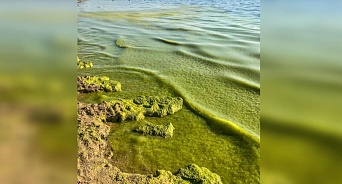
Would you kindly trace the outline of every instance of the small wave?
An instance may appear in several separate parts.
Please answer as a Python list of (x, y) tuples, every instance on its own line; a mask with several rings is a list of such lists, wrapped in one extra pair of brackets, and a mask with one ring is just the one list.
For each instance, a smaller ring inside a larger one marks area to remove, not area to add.
[(142, 49), (153, 50), (157, 48), (158, 51), (158, 47), (156, 44), (155, 40), (146, 37), (136, 36), (121, 36), (115, 40), (115, 45), (121, 48), (127, 48), (138, 49)]
[(188, 32), (192, 31), (192, 30), (185, 28), (164, 28), (164, 30), (169, 31), (175, 31)]
[(162, 42), (167, 44), (176, 45), (181, 45), (181, 43), (175, 41), (162, 38), (154, 38), (154, 40)]
[[(197, 51), (193, 53), (185, 50), (183, 49), (175, 51), (175, 53), (184, 57), (191, 58), (196, 58), (198, 62), (200, 62), (203, 64), (207, 65), (211, 67), (220, 67), (218, 68), (225, 67), (229, 67), (238, 68), (241, 66), (237, 64), (225, 61), (222, 61), (216, 58), (210, 57), (213, 55), (207, 55), (203, 53), (203, 55), (198, 53)], [(193, 47), (195, 47), (194, 45)]]
[(228, 80), (237, 84), (247, 89), (253, 90), (254, 91), (258, 93), (260, 93), (260, 84), (257, 83), (242, 77), (235, 75), (229, 74), (225, 74), (223, 78), (222, 76), (222, 80)]

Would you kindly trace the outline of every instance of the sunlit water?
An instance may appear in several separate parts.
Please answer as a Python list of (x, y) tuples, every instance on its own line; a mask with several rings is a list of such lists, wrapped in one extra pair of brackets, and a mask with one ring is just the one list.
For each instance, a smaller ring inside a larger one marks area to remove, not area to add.
[[(106, 75), (122, 83), (123, 91), (119, 93), (107, 94), (95, 94), (83, 96), (80, 100), (91, 102), (111, 98), (131, 98), (138, 95), (162, 95), (181, 96), (185, 101), (186, 108), (171, 116), (157, 119), (147, 118), (141, 122), (117, 124), (113, 124), (111, 139), (116, 157), (114, 161), (119, 168), (127, 172), (146, 173), (152, 173), (157, 169), (166, 169), (175, 172), (191, 162), (206, 167), (220, 175), (225, 183), (259, 183), (259, 153), (258, 148), (260, 133), (259, 129), (260, 63), (260, 26), (259, 1), (221, 1), (217, 0), (179, 1), (100, 1), (92, 0), (79, 5), (78, 34), (79, 57), (84, 60), (92, 60), (95, 68), (80, 71), (80, 74), (101, 75)], [(172, 121), (176, 130), (173, 138), (165, 139), (150, 137), (142, 137), (131, 132), (133, 127), (147, 122), (161, 124)]]

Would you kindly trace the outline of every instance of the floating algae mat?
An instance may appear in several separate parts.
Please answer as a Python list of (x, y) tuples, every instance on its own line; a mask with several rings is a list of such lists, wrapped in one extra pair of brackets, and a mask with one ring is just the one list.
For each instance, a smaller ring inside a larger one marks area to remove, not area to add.
[[(114, 151), (113, 164), (125, 172), (145, 174), (155, 173), (157, 169), (169, 170), (174, 173), (192, 163), (204, 167), (221, 176), (223, 183), (260, 183), (259, 163), (260, 153), (259, 148), (260, 126), (259, 119), (260, 109), (259, 105), (260, 89), (259, 77), (260, 67), (260, 41), (258, 8), (248, 7), (241, 9), (235, 9), (231, 1), (195, 1), (195, 5), (163, 2), (163, 10), (152, 0), (139, 4), (118, 0), (113, 4), (109, 1), (89, 0), (79, 7), (80, 13), (78, 23), (79, 38), (78, 45), (80, 57), (93, 62), (93, 68), (79, 71), (80, 75), (105, 76), (121, 83), (122, 90), (118, 92), (99, 92), (79, 95), (79, 101), (90, 103), (118, 99), (132, 99), (138, 96), (165, 96), (180, 97), (184, 99), (184, 108), (172, 115), (161, 117), (148, 117), (139, 121), (127, 121), (120, 123), (110, 123), (111, 129), (110, 140)], [(132, 131), (138, 127), (148, 124), (155, 125), (164, 125), (171, 123), (174, 128), (172, 137), (145, 135)], [(258, 7), (258, 1), (250, 1), (249, 6)]]

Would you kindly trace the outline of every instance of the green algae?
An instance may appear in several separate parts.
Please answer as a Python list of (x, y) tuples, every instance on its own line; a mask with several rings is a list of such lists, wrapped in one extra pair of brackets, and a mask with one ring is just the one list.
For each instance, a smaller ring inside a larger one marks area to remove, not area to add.
[[(132, 123), (111, 124), (111, 133), (109, 138), (113, 147), (115, 157), (112, 163), (125, 172), (129, 172), (145, 174), (150, 174), (159, 169), (164, 169), (175, 173), (187, 163), (194, 163), (207, 168), (221, 176), (223, 183), (259, 183), (259, 154), (258, 148), (252, 148), (242, 140), (234, 136), (221, 135), (211, 131), (206, 122), (197, 116), (185, 107), (180, 111), (171, 116), (166, 116), (162, 118), (146, 118), (138, 122)], [(132, 134), (131, 131), (138, 125), (144, 125), (150, 123), (156, 125), (163, 125), (171, 121), (175, 129), (172, 139), (160, 139), (159, 137), (147, 136), (141, 136), (137, 134)]]
[[(124, 88), (120, 93), (113, 92), (109, 92), (105, 93), (101, 91), (94, 93), (83, 93), (78, 96), (79, 101), (87, 103), (97, 103), (105, 101), (111, 101), (117, 99), (133, 99), (139, 96), (180, 96), (175, 93), (169, 89), (170, 87), (156, 79), (153, 75), (151, 75), (131, 70), (123, 70), (116, 68), (114, 73), (105, 73), (106, 77), (107, 76), (120, 82)], [(104, 75), (100, 70), (92, 69), (92, 75)]]
[(78, 56), (77, 58), (77, 68), (79, 69), (88, 68), (92, 68), (93, 67), (93, 63), (91, 61), (87, 61), (85, 62), (80, 60)]
[(169, 183), (176, 184), (222, 184), (222, 182), (220, 176), (212, 172), (208, 169), (204, 167), (199, 167), (199, 166), (195, 164), (191, 164), (187, 166), (187, 167), (179, 169), (178, 173), (174, 175), (169, 171), (161, 170), (157, 170), (156, 175), (156, 179), (160, 181), (172, 181)]
[[(173, 114), (181, 109), (183, 101), (182, 98), (163, 97), (140, 96), (134, 99), (120, 99), (108, 101), (104, 101), (100, 103), (96, 104), (89, 104), (82, 108), (86, 109), (87, 114), (94, 115), (100, 117), (107, 122), (122, 122), (127, 120), (130, 121), (139, 121), (147, 117), (162, 117), (168, 115)], [(152, 106), (152, 107), (145, 104), (151, 104), (141, 100), (144, 99), (153, 100)]]
[[(77, 162), (78, 174), (77, 179), (78, 183), (109, 183), (109, 181), (117, 183), (124, 183), (155, 184), (159, 183), (180, 184), (201, 183), (208, 184), (221, 184), (219, 176), (204, 167), (201, 168), (193, 163), (185, 168), (181, 168), (175, 176), (169, 171), (161, 170), (157, 170), (154, 177), (150, 174), (145, 175), (121, 172), (118, 168), (109, 163), (110, 159), (113, 155), (112, 148), (111, 150), (109, 144), (107, 137), (109, 133), (109, 126), (105, 125), (101, 120), (101, 117), (94, 113), (89, 113), (87, 108), (84, 108), (90, 106), (79, 102), (78, 107), (77, 119), (78, 123), (78, 153)], [(172, 129), (172, 124), (168, 124), (168, 129)], [(90, 104), (91, 108), (95, 108), (96, 106)], [(104, 111), (104, 108), (100, 109)]]
[[(257, 32), (243, 32), (239, 29), (232, 29), (228, 32), (220, 30), (198, 30), (196, 26), (192, 26), (193, 20), (185, 19), (178, 24), (173, 24), (172, 18), (178, 18), (177, 15), (170, 14), (171, 19), (164, 20), (160, 20), (165, 10), (161, 11), (156, 11), (150, 12), (155, 14), (158, 21), (153, 21), (150, 16), (144, 14), (147, 12), (99, 12), (82, 14), (81, 16), (91, 17), (86, 19), (82, 17), (79, 19), (85, 19), (84, 24), (79, 25), (83, 31), (80, 35), (91, 37), (95, 35), (91, 32), (93, 23), (101, 22), (103, 19), (108, 20), (108, 24), (119, 25), (114, 28), (107, 26), (98, 26), (103, 33), (111, 32), (111, 36), (101, 35), (100, 41), (93, 41), (99, 45), (108, 45), (109, 39), (111, 43), (113, 36), (117, 38), (128, 38), (124, 40), (130, 43), (134, 40), (144, 39), (149, 47), (138, 48), (143, 42), (139, 41), (135, 44), (128, 44), (134, 48), (121, 49), (113, 46), (113, 50), (120, 50), (120, 54), (115, 58), (108, 58), (108, 61), (115, 61), (110, 63), (110, 66), (116, 65), (120, 63), (126, 67), (133, 67), (155, 71), (158, 75), (162, 75), (170, 81), (174, 82), (179, 89), (188, 93), (187, 97), (193, 102), (206, 107), (211, 110), (213, 115), (221, 119), (228, 120), (235, 124), (249, 134), (252, 134), (258, 140), (260, 136), (259, 115), (260, 111), (259, 104), (259, 97), (258, 88), (251, 92), (243, 83), (251, 81), (254, 86), (258, 87), (259, 81), (259, 68), (260, 62), (258, 57), (250, 57), (258, 53), (259, 47), (258, 41), (259, 35)], [(180, 27), (195, 30), (195, 34), (184, 32), (174, 35), (169, 30), (176, 29)], [(147, 24), (153, 27), (159, 27), (160, 31), (142, 31), (140, 24)], [(166, 40), (173, 40), (182, 44), (176, 47), (171, 44), (166, 44), (161, 40), (155, 40), (159, 38)], [(240, 80), (230, 80), (231, 77), (226, 75), (228, 73), (248, 80), (242, 81)], [(176, 12), (183, 16), (187, 16), (192, 12)], [(113, 68), (108, 65), (103, 65), (108, 70)], [(220, 16), (227, 16), (220, 13)], [(96, 34), (101, 33), (99, 30)]]
[(149, 183), (153, 184), (157, 184), (159, 182), (163, 183), (178, 184), (191, 184), (187, 181), (182, 179), (181, 177), (173, 175), (170, 171), (161, 170), (157, 170), (155, 179), (154, 179)]
[(121, 83), (113, 80), (110, 80), (108, 77), (104, 76), (82, 76), (77, 78), (77, 83), (78, 81), (77, 88), (78, 86), (78, 91), (85, 92), (105, 91), (106, 92), (116, 92), (121, 91)]
[(126, 120), (139, 121), (145, 118), (144, 113), (144, 108), (140, 106), (135, 105), (131, 100), (115, 100), (108, 103), (111, 104), (107, 107), (107, 111), (109, 111), (109, 116), (107, 116), (107, 122), (122, 122)]
[[(184, 32), (177, 32), (177, 36), (172, 36), (172, 32), (168, 31), (162, 33), (162, 29), (166, 30), (170, 26), (157, 25), (153, 22), (144, 21), (146, 15), (140, 14), (133, 15), (129, 13), (102, 12), (100, 13), (89, 13), (85, 16), (93, 18), (90, 23), (99, 23), (98, 19), (107, 21), (111, 24), (119, 25), (112, 29), (107, 26), (100, 27), (101, 31), (95, 34), (91, 32), (93, 25), (88, 22), (79, 26), (85, 31), (80, 35), (86, 37), (100, 36), (94, 43), (100, 45), (113, 45), (113, 38), (121, 38), (124, 43), (111, 47), (106, 51), (116, 57), (97, 58), (93, 56), (94, 61), (101, 61), (100, 69), (95, 69), (88, 73), (95, 75), (107, 75), (121, 82), (125, 88), (124, 92), (116, 93), (106, 93), (104, 98), (103, 93), (86, 95), (82, 98), (87, 101), (109, 98), (122, 98), (131, 99), (138, 95), (161, 96), (181, 96), (184, 100), (185, 108), (172, 116), (166, 116), (162, 118), (151, 118), (147, 117), (137, 122), (124, 122), (120, 124), (113, 124), (110, 137), (116, 156), (115, 165), (128, 172), (151, 174), (157, 169), (166, 169), (174, 173), (180, 168), (189, 163), (194, 163), (207, 168), (222, 176), (223, 183), (259, 183), (259, 162), (260, 152), (258, 147), (259, 143), (259, 101), (258, 84), (258, 76), (253, 74), (249, 68), (258, 68), (260, 63), (253, 59), (247, 58), (240, 49), (237, 53), (235, 48), (231, 47), (239, 38), (237, 29), (231, 29), (230, 35), (223, 34), (219, 37), (212, 34), (203, 34), (197, 31), (195, 35)], [(173, 139), (163, 139), (159, 137), (143, 136), (131, 133), (132, 128), (149, 123), (156, 125), (162, 125), (170, 121), (176, 129)], [(227, 73), (252, 81), (255, 89), (251, 90), (245, 84), (241, 85), (242, 80), (231, 80)], [(145, 29), (145, 24), (151, 29), (157, 28), (160, 32), (144, 30), (144, 35), (138, 27)], [(161, 83), (148, 78), (156, 77), (165, 78)], [(167, 41), (172, 40), (182, 43), (176, 46)], [(171, 178), (170, 172), (165, 171), (164, 178)], [(245, 143), (249, 139), (254, 140), (255, 144)], [(140, 80), (136, 76), (138, 72), (143, 73)], [(119, 45), (126, 46), (130, 47), (122, 50)], [(243, 48), (251, 48), (250, 45), (242, 45)], [(194, 27), (183, 26), (191, 31)], [(162, 183), (167, 183), (171, 180), (165, 179)], [(153, 38), (161, 38), (166, 40), (155, 40)], [(126, 21), (133, 24), (127, 26)], [(146, 74), (151, 71), (154, 75)], [(241, 137), (247, 137), (243, 141)], [(207, 33), (216, 32), (213, 30)]]
[(113, 80), (110, 80), (108, 77), (104, 76), (92, 76), (94, 77), (88, 76), (90, 77), (85, 77), (85, 82), (89, 84), (94, 84), (98, 85), (102, 88), (107, 92), (112, 91), (121, 91), (121, 83)]
[(183, 99), (179, 97), (175, 98), (169, 97), (160, 97), (144, 96), (140, 96), (138, 97), (133, 99), (133, 102), (146, 108), (145, 114), (146, 116), (155, 117), (162, 117), (164, 116), (173, 114), (179, 110), (183, 107)]
[(115, 42), (116, 45), (121, 48), (127, 48), (128, 47), (126, 43), (122, 38), (118, 38)]
[(222, 184), (222, 182), (220, 176), (214, 173), (213, 173), (208, 169), (204, 167), (199, 167), (199, 166), (195, 164), (191, 164), (185, 168), (180, 169), (178, 173), (178, 176), (182, 177), (185, 180), (187, 180), (194, 184)]
[[(194, 163), (207, 168), (221, 176), (222, 183), (259, 183), (259, 166), (260, 152), (258, 147), (253, 144), (249, 144), (239, 136), (229, 131), (223, 134), (219, 133), (229, 128), (229, 125), (221, 127), (219, 122), (214, 122), (210, 119), (204, 119), (185, 106), (182, 110), (171, 116), (166, 116), (162, 118), (148, 117), (136, 122), (127, 122), (111, 124), (111, 132), (109, 138), (114, 151), (113, 164), (125, 172), (145, 174), (155, 174), (156, 170), (163, 169), (176, 173), (179, 169), (190, 163)], [(133, 99), (140, 94), (147, 96), (161, 96), (179, 96), (170, 87), (156, 79), (155, 76), (133, 70), (124, 70), (116, 69), (115, 73), (106, 73), (106, 75), (119, 81), (124, 85), (125, 89), (120, 93), (103, 93), (103, 92), (83, 94), (82, 100), (84, 100), (88, 103), (98, 103), (106, 99), (108, 100), (117, 98), (128, 99)], [(132, 133), (132, 130), (138, 126), (150, 123), (154, 125), (163, 125), (171, 121), (176, 130), (172, 139), (162, 139), (158, 137), (150, 136), (142, 136)], [(100, 74), (95, 71), (94, 74)]]
[(227, 122), (235, 128), (238, 128), (241, 133), (245, 134), (248, 138), (252, 138), (258, 144), (260, 126), (259, 119), (260, 110), (259, 103), (259, 93), (255, 89), (251, 89), (235, 81), (230, 80), (226, 73), (232, 73), (235, 75), (247, 76), (248, 79), (254, 77), (248, 68), (231, 66), (222, 62), (220, 63), (210, 62), (214, 59), (206, 60), (201, 58), (179, 55), (175, 54), (171, 56), (169, 52), (155, 52), (154, 50), (132, 49), (126, 49), (121, 56), (122, 60), (129, 61), (127, 68), (145, 69), (154, 70), (157, 77), (164, 78), (164, 82), (176, 88), (180, 92), (182, 97), (187, 97), (193, 106), (202, 110), (203, 114), (210, 114), (211, 117), (216, 117)]
[(165, 11), (165, 10), (161, 12), (153, 12), (149, 11), (141, 12), (142, 11), (137, 12), (131, 11), (133, 12), (103, 12), (83, 13), (79, 15), (83, 17), (88, 17), (100, 19), (105, 20), (126, 20), (131, 21), (142, 26), (146, 26), (150, 27), (152, 26), (142, 19), (150, 18), (171, 16), (179, 14), (179, 9), (175, 9), (173, 10)]
[(173, 135), (174, 128), (172, 124), (173, 123), (167, 123), (163, 125), (160, 125), (146, 124), (138, 127), (132, 130), (135, 132), (142, 133), (143, 135), (147, 135), (160, 136), (165, 138), (166, 137), (172, 137)]
[(222, 184), (221, 178), (217, 174), (213, 173), (208, 169), (204, 167), (200, 167), (195, 164), (190, 164), (185, 168), (181, 168), (177, 174), (172, 174), (172, 172), (164, 170), (157, 170), (155, 176), (149, 175), (142, 175), (119, 172), (115, 178), (115, 182), (125, 183), (130, 184), (128, 183), (133, 183), (164, 184)]
[[(125, 71), (131, 71), (129, 72), (135, 71), (144, 73), (146, 75), (153, 76), (155, 80), (150, 83), (159, 83), (156, 85), (165, 84), (169, 84), (168, 88), (164, 89), (162, 93), (168, 93), (178, 96), (181, 96), (185, 105), (189, 107), (195, 113), (205, 119), (209, 124), (211, 129), (218, 133), (222, 134), (231, 135), (235, 135), (240, 137), (250, 144), (259, 147), (260, 143), (260, 139), (254, 134), (252, 134), (243, 127), (241, 127), (231, 121), (224, 119), (218, 117), (205, 107), (199, 104), (194, 102), (193, 98), (189, 98), (189, 94), (180, 89), (178, 89), (174, 83), (164, 78), (157, 76), (155, 73), (148, 71), (131, 67), (118, 67), (115, 69), (125, 69)], [(129, 93), (133, 93), (136, 91), (136, 87), (135, 89), (128, 89)], [(145, 84), (147, 81), (139, 81)], [(155, 87), (149, 92), (155, 91)], [(149, 103), (144, 102), (148, 107)], [(125, 77), (121, 79), (126, 80)], [(161, 93), (160, 91), (156, 94)], [(214, 98), (210, 100), (215, 100)], [(139, 100), (136, 101), (139, 103)], [(116, 78), (120, 76), (116, 76)], [(165, 92), (165, 90), (169, 90), (167, 91)], [(146, 85), (143, 86), (146, 87)], [(253, 104), (256, 105), (258, 104)]]

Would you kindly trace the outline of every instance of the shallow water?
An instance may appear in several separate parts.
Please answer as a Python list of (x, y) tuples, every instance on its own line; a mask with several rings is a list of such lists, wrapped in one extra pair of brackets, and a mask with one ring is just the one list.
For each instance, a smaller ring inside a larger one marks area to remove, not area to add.
[[(164, 169), (173, 171), (190, 163), (194, 163), (206, 167), (222, 176), (224, 182), (239, 183), (258, 183), (259, 171), (259, 152), (257, 147), (245, 143), (251, 140), (258, 146), (260, 134), (259, 112), (260, 79), (260, 40), (259, 1), (191, 1), (187, 2), (177, 1), (100, 1), (92, 0), (79, 5), (78, 36), (79, 57), (84, 60), (92, 60), (95, 68), (80, 71), (80, 74), (101, 75), (106, 75), (122, 83), (123, 91), (119, 93), (84, 95), (80, 100), (90, 102), (113, 98), (130, 98), (140, 95), (163, 95), (180, 96), (184, 98), (186, 107), (172, 116), (157, 119), (148, 118), (141, 122), (131, 122), (113, 125), (113, 132), (110, 138), (113, 144), (115, 153), (120, 161), (116, 163), (120, 169), (128, 172), (145, 173), (152, 173), (157, 169)], [(142, 137), (130, 132), (133, 127), (145, 122), (151, 122), (161, 124), (171, 121), (176, 127), (174, 137), (170, 139), (163, 139), (152, 137)]]

